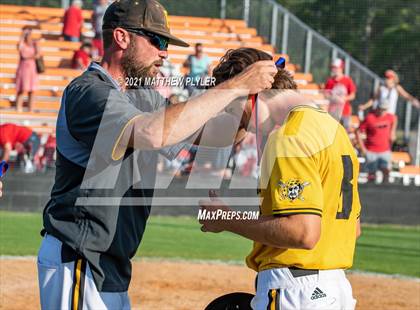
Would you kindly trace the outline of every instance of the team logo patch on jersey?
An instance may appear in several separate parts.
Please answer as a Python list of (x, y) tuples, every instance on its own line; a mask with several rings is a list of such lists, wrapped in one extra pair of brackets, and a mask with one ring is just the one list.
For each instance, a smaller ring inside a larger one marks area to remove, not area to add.
[(280, 180), (278, 184), (280, 187), (280, 196), (282, 200), (286, 200), (293, 201), (297, 199), (304, 201), (304, 197), (302, 196), (304, 188), (309, 185), (310, 185), (310, 182), (302, 182), (296, 179), (292, 179), (286, 182), (286, 183)]

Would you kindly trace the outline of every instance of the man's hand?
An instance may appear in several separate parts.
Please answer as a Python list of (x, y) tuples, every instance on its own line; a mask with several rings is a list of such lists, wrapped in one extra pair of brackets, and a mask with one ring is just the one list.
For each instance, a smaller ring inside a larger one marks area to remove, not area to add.
[(254, 63), (248, 67), (239, 74), (226, 82), (229, 89), (245, 89), (249, 91), (246, 95), (251, 94), (255, 94), (265, 89), (270, 89), (274, 81), (274, 76), (277, 74), (278, 70), (273, 61), (259, 61)]
[(0, 197), (2, 197), (2, 189), (3, 185), (1, 181), (0, 182)]
[[(209, 213), (214, 215), (218, 210), (227, 211), (231, 211), (231, 209), (218, 198), (215, 192), (211, 190), (209, 193), (210, 200), (201, 200), (199, 203), (201, 210), (206, 210), (205, 214)], [(205, 232), (209, 232), (218, 233), (224, 231), (226, 222), (225, 220), (218, 219), (214, 219), (206, 220), (200, 219), (198, 223), (202, 224), (201, 231)]]

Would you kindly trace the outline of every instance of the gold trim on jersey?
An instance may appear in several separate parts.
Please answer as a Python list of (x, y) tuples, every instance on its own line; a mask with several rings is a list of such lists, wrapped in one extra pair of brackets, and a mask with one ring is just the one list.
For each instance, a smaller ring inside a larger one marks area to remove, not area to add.
[(300, 208), (289, 208), (285, 209), (277, 210), (276, 209), (272, 211), (273, 215), (284, 215), (303, 214), (313, 214), (317, 215), (322, 216), (322, 209), (316, 208), (306, 207), (302, 207)]

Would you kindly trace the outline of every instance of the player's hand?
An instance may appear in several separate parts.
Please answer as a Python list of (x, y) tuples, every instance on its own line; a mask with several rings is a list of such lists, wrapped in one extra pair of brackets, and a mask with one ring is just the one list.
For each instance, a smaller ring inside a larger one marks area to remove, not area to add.
[(265, 89), (270, 89), (274, 81), (274, 76), (277, 74), (278, 70), (274, 62), (275, 61), (259, 61), (251, 65), (244, 70), (239, 74), (230, 80), (230, 88), (237, 89), (245, 89), (249, 91), (249, 94), (255, 94)]
[(0, 182), (0, 197), (2, 197), (2, 189), (3, 185), (1, 181)]
[(206, 218), (204, 219), (200, 219), (198, 223), (202, 224), (201, 231), (206, 232), (210, 232), (217, 233), (221, 232), (225, 230), (226, 221), (221, 218), (223, 212), (229, 212), (232, 210), (219, 199), (214, 191), (209, 191), (210, 200), (202, 200), (199, 202), (200, 208), (202, 212)]

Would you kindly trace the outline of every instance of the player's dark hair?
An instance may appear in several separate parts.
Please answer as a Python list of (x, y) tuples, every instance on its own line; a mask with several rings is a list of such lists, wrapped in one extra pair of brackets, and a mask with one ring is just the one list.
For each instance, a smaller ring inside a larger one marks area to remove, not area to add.
[(104, 50), (108, 49), (112, 44), (113, 38), (113, 29), (104, 29), (102, 33), (103, 45)]
[[(274, 58), (269, 54), (260, 50), (252, 48), (240, 48), (228, 50), (226, 54), (221, 59), (219, 64), (213, 69), (213, 76), (215, 79), (215, 86), (235, 76), (244, 70), (245, 68), (258, 61), (265, 60), (271, 60)], [(272, 89), (284, 90), (285, 89), (297, 89), (297, 85), (292, 76), (287, 70), (279, 69), (274, 79), (274, 83), (272, 85)]]

